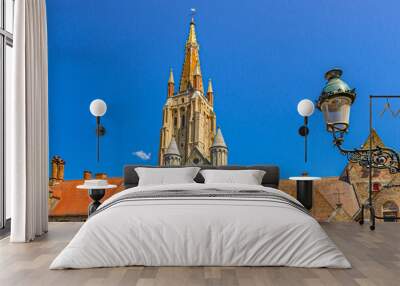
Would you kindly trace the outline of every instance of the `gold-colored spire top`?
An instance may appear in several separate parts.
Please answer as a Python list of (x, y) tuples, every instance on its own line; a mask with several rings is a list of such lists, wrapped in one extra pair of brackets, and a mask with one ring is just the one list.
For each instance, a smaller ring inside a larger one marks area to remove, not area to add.
[(168, 83), (174, 83), (173, 69), (171, 67), (170, 71)]
[(207, 93), (213, 93), (212, 81), (213, 80), (209, 79)]
[(194, 18), (192, 17), (190, 24), (189, 35), (187, 40), (186, 45), (193, 44), (193, 45), (197, 45), (197, 42), (195, 28)]
[(199, 75), (200, 77), (199, 84), (196, 88), (202, 92), (204, 92), (201, 73), (199, 55), (199, 46), (197, 42), (195, 30), (195, 24), (193, 19), (191, 20), (189, 31), (189, 35), (186, 42), (185, 49), (185, 53), (181, 76), (180, 81), (179, 92), (185, 91), (194, 86), (194, 75)]

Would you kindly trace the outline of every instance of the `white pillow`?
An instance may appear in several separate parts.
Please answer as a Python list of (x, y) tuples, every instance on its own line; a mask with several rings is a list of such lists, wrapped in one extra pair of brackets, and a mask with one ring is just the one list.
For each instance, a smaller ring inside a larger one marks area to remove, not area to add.
[(194, 179), (198, 173), (200, 169), (199, 167), (172, 168), (154, 168), (136, 167), (135, 170), (139, 177), (138, 186), (154, 185), (175, 184), (194, 183)]
[(261, 170), (220, 170), (208, 169), (200, 171), (201, 175), (205, 178), (205, 183), (221, 183), (238, 184), (261, 185), (264, 176), (266, 172)]

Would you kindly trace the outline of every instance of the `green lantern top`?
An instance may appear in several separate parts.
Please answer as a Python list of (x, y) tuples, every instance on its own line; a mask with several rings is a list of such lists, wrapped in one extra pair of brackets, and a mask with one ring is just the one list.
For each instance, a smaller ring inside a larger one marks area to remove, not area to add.
[(341, 69), (335, 68), (325, 73), (325, 77), (328, 81), (321, 93), (321, 94), (316, 107), (320, 109), (322, 103), (326, 100), (336, 97), (342, 96), (347, 97), (351, 99), (351, 103), (353, 103), (356, 97), (355, 89), (351, 89), (347, 83), (340, 78), (343, 73)]

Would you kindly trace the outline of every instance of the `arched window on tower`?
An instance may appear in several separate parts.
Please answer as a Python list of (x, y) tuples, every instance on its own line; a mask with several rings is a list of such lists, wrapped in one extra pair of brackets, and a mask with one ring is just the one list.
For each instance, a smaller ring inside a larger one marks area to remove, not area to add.
[(397, 220), (399, 209), (398, 205), (393, 201), (388, 201), (384, 203), (382, 207), (382, 211), (383, 217), (385, 222), (396, 222)]
[(184, 128), (185, 126), (185, 115), (182, 115), (181, 120), (181, 127)]

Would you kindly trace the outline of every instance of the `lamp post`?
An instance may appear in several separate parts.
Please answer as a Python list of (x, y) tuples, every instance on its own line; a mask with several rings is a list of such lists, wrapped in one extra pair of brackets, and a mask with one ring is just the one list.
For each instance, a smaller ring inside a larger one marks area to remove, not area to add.
[(356, 149), (350, 150), (342, 148), (342, 144), (344, 140), (344, 135), (348, 132), (350, 116), (350, 109), (356, 98), (356, 94), (355, 89), (351, 89), (348, 84), (341, 79), (342, 74), (342, 70), (336, 68), (326, 72), (325, 77), (328, 81), (321, 94), (317, 102), (317, 108), (323, 112), (327, 130), (328, 132), (332, 133), (334, 145), (337, 147), (341, 154), (345, 155), (350, 162), (358, 163), (361, 166), (369, 169), (369, 178), (368, 199), (366, 203), (361, 205), (361, 213), (360, 224), (363, 224), (364, 208), (369, 209), (371, 221), (370, 229), (375, 230), (375, 218), (383, 219), (375, 215), (375, 210), (372, 200), (372, 169), (388, 169), (392, 174), (400, 172), (400, 156), (397, 152), (390, 148), (384, 148), (377, 146), (372, 148), (372, 120), (373, 116), (372, 109), (372, 103), (373, 99), (386, 98), (400, 98), (400, 96), (379, 96), (369, 95), (369, 127), (370, 131), (369, 138), (369, 145), (367, 149)]
[(104, 136), (106, 131), (104, 126), (100, 124), (100, 118), (105, 114), (107, 110), (107, 106), (106, 104), (103, 100), (99, 99), (94, 99), (90, 104), (90, 108), (89, 108), (92, 115), (96, 117), (96, 127), (97, 147), (97, 162), (99, 162), (100, 156), (100, 139), (99, 141), (100, 136)]
[(302, 99), (298, 104), (297, 109), (299, 114), (303, 117), (304, 117), (304, 125), (299, 128), (299, 134), (304, 137), (304, 144), (305, 142), (304, 149), (304, 157), (305, 163), (307, 163), (308, 151), (307, 142), (307, 138), (309, 133), (308, 122), (308, 118), (313, 114), (314, 110), (314, 105), (312, 101), (308, 99)]
[[(301, 202), (308, 210), (311, 210), (313, 203), (313, 181), (321, 179), (318, 177), (312, 177), (308, 176), (308, 172), (302, 172), (304, 173), (300, 176), (289, 177), (290, 180), (296, 181), (296, 194), (297, 200)], [(309, 132), (308, 123), (308, 118), (313, 114), (314, 110), (314, 104), (311, 100), (307, 99), (303, 99), (298, 103), (297, 108), (298, 113), (304, 118), (304, 124), (300, 127), (298, 131), (300, 135), (304, 137), (304, 158), (306, 164), (307, 162), (308, 153), (307, 140)]]
[[(362, 166), (367, 168), (388, 169), (392, 173), (396, 173), (400, 172), (400, 163), (399, 154), (391, 148), (383, 148), (378, 146), (373, 148), (370, 141), (369, 149), (356, 149), (350, 150), (342, 148), (342, 144), (344, 141), (344, 135), (348, 132), (351, 107), (355, 100), (356, 96), (355, 89), (351, 89), (340, 77), (343, 72), (339, 69), (332, 69), (325, 74), (325, 77), (328, 81), (319, 98), (317, 104), (317, 108), (323, 112), (327, 130), (328, 132), (332, 133), (334, 145), (338, 148), (341, 153), (347, 157), (349, 161), (358, 163)], [(370, 95), (370, 108), (369, 112), (370, 116), (370, 131), (372, 131), (372, 100), (376, 98), (399, 98), (399, 96), (376, 96)]]

